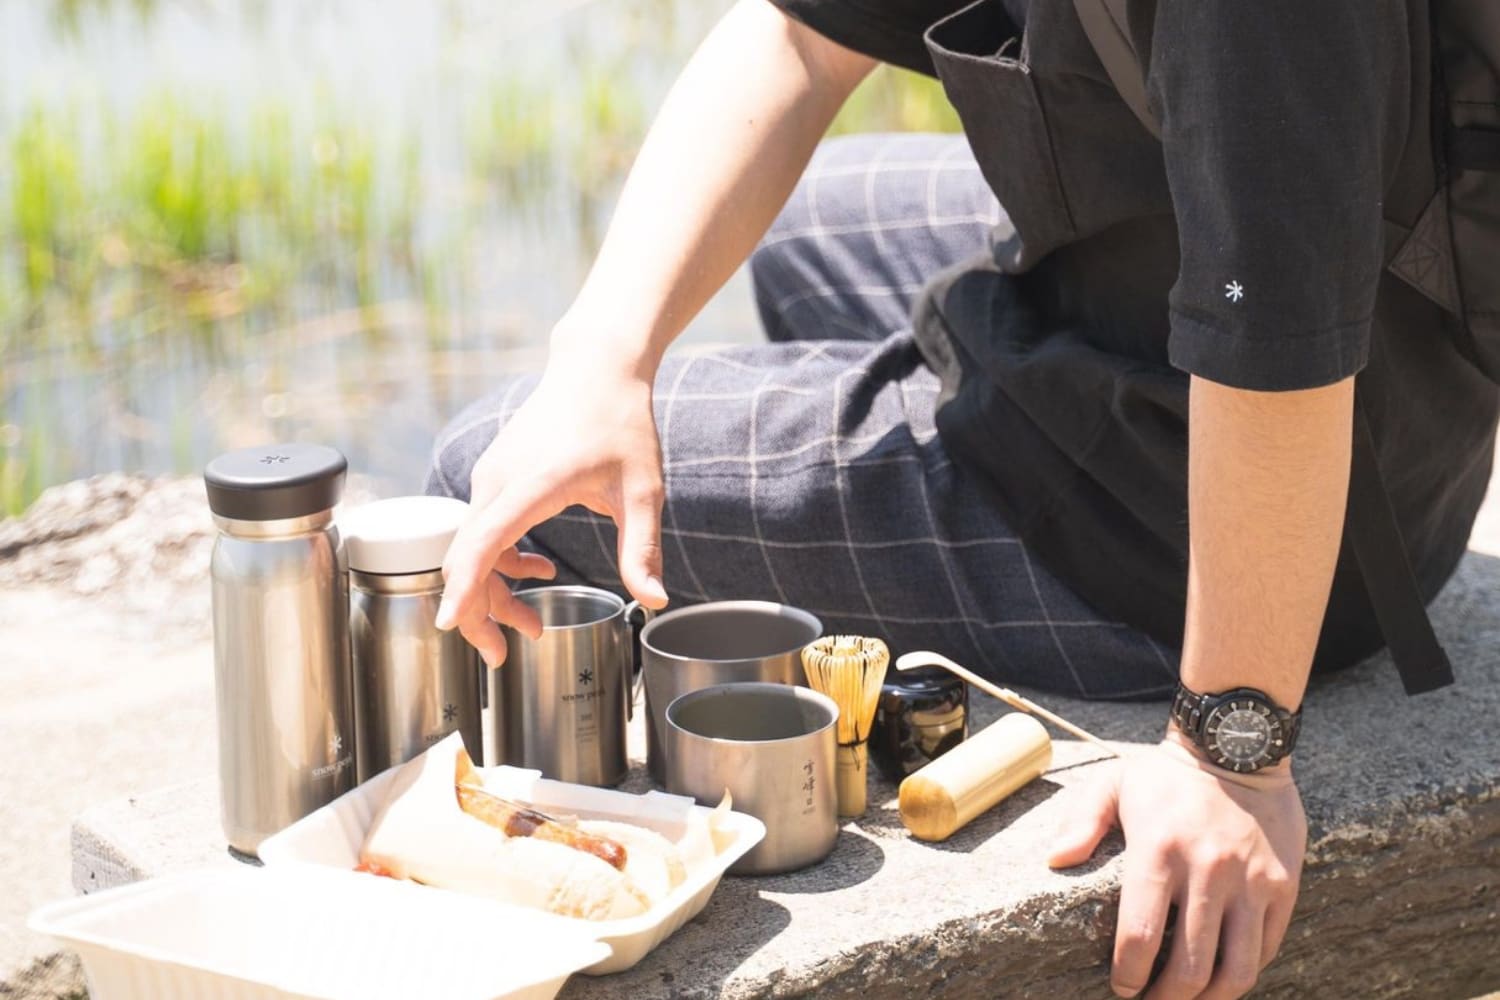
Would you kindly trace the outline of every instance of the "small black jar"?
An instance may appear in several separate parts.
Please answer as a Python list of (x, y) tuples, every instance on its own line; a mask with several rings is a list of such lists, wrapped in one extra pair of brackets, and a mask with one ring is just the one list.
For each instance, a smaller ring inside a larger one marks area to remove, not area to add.
[(870, 752), (884, 775), (896, 784), (968, 737), (968, 687), (963, 680), (938, 667), (925, 667), (899, 673), (891, 672), (883, 686), (869, 740)]

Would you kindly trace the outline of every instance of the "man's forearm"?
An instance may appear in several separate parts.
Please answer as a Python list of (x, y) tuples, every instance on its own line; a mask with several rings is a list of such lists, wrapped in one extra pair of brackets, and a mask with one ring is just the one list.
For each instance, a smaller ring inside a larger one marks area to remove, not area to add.
[(1278, 393), (1239, 391), (1194, 376), (1191, 388), (1189, 428), (1189, 510), (1190, 560), (1186, 626), (1181, 666), (1183, 683), (1197, 691), (1217, 691), (1244, 686), (1258, 688), (1291, 710), (1300, 705), (1324, 615), (1340, 543), (1348, 488), (1354, 379), (1319, 389)]
[(554, 335), (553, 345), (567, 351), (596, 351), (605, 340), (611, 355), (650, 375), (670, 342), (748, 255), (785, 202), (817, 144), (848, 94), (873, 67), (874, 61), (834, 44), (762, 0), (741, 0), (712, 31), (673, 86), (633, 166), (598, 257), (579, 296)]

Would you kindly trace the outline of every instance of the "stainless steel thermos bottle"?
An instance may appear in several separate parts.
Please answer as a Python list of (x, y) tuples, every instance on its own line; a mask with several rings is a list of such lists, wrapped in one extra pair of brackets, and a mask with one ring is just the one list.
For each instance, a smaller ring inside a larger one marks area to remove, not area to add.
[(458, 630), (439, 632), (434, 622), (443, 591), (442, 561), (469, 508), (463, 501), (442, 497), (412, 496), (380, 500), (353, 510), (342, 520), (351, 576), (350, 630), (353, 655), (355, 713), (358, 736), (357, 768), (360, 781), (408, 760), (455, 730), (460, 731), (471, 757), (481, 759), (480, 659)]
[(287, 444), (238, 450), (215, 458), (204, 471), (209, 505), (219, 532), (211, 562), (222, 823), (231, 848), (253, 855), (262, 840), (355, 786), (355, 735), (348, 638), (348, 579), (343, 547), (331, 513), (342, 492), (347, 463), (333, 448), (303, 444)]

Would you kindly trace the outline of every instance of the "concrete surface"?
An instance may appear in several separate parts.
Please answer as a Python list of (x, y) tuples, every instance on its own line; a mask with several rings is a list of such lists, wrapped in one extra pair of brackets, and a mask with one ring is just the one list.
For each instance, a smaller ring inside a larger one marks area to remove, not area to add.
[[(1472, 553), (1434, 608), (1438, 627), (1458, 666), (1460, 686), (1408, 701), (1383, 660), (1320, 686), (1312, 698), (1298, 769), (1314, 833), (1297, 923), (1261, 995), (1466, 997), (1499, 988), (1500, 742), (1492, 734), (1500, 696), (1500, 506), (1492, 502), (1476, 529)], [(942, 846), (922, 845), (907, 838), (895, 815), (891, 788), (872, 790), (872, 812), (844, 830), (832, 859), (810, 872), (768, 879), (726, 879), (706, 912), (630, 973), (600, 980), (574, 979), (564, 998), (835, 995), (1102, 996), (1116, 859), (1067, 876), (1048, 873), (1038, 860), (1056, 814), (1055, 791), (1092, 771), (1083, 746), (1059, 743), (1059, 768)], [(0, 997), (55, 996), (78, 986), (76, 967), (22, 928), (23, 916), (41, 902), (93, 886), (197, 863), (230, 863), (219, 842), (213, 781), (212, 658), (206, 631), (111, 591), (88, 592), (87, 558), (53, 580), (16, 573), (0, 529), (0, 671), (9, 695), (0, 706), (0, 730), (12, 755), (0, 773), (0, 879)], [(1089, 705), (1048, 701), (1110, 739), (1144, 742), (1161, 730), (1161, 707)], [(71, 875), (67, 825), (76, 816)], [(34, 567), (59, 563), (37, 555)], [(141, 578), (125, 573), (127, 591)]]
[(58, 980), (60, 970), (50, 966), (21, 975), (33, 962), (57, 951), (55, 945), (23, 928), (27, 913), (43, 902), (69, 894), (69, 820), (93, 804), (210, 776), (215, 768), (212, 653), (207, 636), (170, 632), (156, 635), (145, 620), (104, 613), (90, 600), (48, 588), (18, 591), (0, 589), (0, 635), (5, 636), (0, 672), (6, 695), (0, 702), (0, 729), (8, 758), (0, 771), (0, 871), (6, 890), (0, 894), (0, 983), (16, 986), (29, 979)]
[[(1059, 741), (1051, 772), (941, 846), (912, 841), (899, 823), (892, 786), (873, 787), (871, 813), (844, 826), (834, 853), (823, 865), (787, 876), (725, 879), (704, 914), (630, 972), (600, 979), (575, 978), (561, 996), (575, 1000), (681, 1000), (685, 998), (983, 996), (1104, 997), (1119, 841), (1096, 863), (1069, 874), (1050, 873), (1040, 860), (1059, 815), (1057, 792), (1095, 772), (1098, 752), (1078, 742)], [(1298, 768), (1313, 833), (1298, 920), (1258, 995), (1272, 997), (1466, 997), (1500, 986), (1500, 796), (1500, 740), (1479, 738), (1467, 720), (1500, 717), (1500, 606), (1481, 613), (1482, 598), (1500, 593), (1500, 558), (1470, 555), (1445, 597), (1437, 619), (1463, 674), (1463, 686), (1408, 701), (1388, 663), (1377, 661), (1319, 686), (1309, 711)], [(74, 883), (82, 891), (201, 864), (231, 864), (218, 835), (214, 783), (208, 781), (92, 808), (74, 824)], [(1046, 697), (1046, 703), (1107, 738), (1141, 744), (1156, 739), (1163, 724), (1159, 705), (1098, 705)], [(977, 695), (975, 708), (984, 720), (995, 716), (996, 705)], [(638, 767), (627, 788), (646, 787)]]

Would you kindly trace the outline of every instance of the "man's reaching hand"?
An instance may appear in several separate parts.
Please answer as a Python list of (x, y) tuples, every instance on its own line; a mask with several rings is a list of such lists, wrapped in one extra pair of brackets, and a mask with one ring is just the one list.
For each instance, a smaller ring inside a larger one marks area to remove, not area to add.
[(458, 628), (492, 668), (503, 661), (507, 647), (496, 622), (510, 625), (527, 635), (540, 636), (542, 625), (534, 609), (514, 597), (504, 578), (552, 578), (556, 569), (543, 556), (517, 552), (516, 545), (529, 530), (569, 506), (580, 505), (612, 519), (619, 530), (618, 556), (622, 580), (629, 592), (647, 608), (663, 608), (668, 600), (662, 581), (660, 518), (663, 496), (660, 450), (652, 410), (652, 387), (648, 380), (604, 366), (555, 359), (532, 394), (516, 412), (478, 460), (472, 473), (470, 516), (454, 539), (443, 567), (447, 587), (436, 621), (440, 629)]

